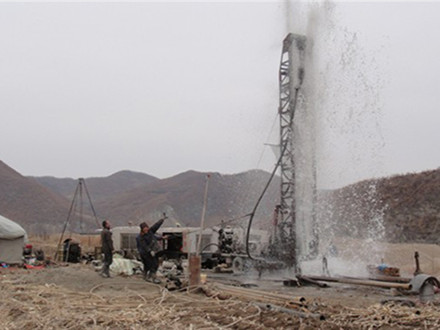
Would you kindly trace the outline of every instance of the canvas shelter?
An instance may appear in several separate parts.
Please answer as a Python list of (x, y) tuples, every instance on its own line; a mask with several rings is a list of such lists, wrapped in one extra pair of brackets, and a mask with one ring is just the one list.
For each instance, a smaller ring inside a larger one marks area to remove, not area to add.
[(20, 225), (9, 219), (0, 215), (0, 262), (4, 262), (10, 264), (22, 263), (23, 247), (25, 243), (26, 233), (24, 229)]

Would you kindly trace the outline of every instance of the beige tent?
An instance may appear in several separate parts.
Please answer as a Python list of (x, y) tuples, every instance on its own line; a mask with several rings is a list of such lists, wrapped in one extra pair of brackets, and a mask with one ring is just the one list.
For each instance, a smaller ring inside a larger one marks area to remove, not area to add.
[(23, 248), (25, 243), (26, 233), (24, 229), (21, 226), (9, 219), (0, 215), (0, 262), (4, 262), (10, 264), (22, 263)]

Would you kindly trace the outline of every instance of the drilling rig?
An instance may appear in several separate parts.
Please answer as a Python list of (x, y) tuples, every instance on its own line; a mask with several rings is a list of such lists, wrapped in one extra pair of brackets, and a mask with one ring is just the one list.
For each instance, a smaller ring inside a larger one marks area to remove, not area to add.
[[(307, 41), (305, 36), (290, 33), (284, 38), (279, 71), (279, 106), (278, 110), (280, 125), (280, 157), (278, 162), (280, 170), (281, 183), (280, 188), (280, 203), (275, 210), (272, 237), (269, 253), (278, 260), (282, 261), (289, 267), (293, 267), (297, 273), (301, 272), (298, 262), (300, 258), (316, 255), (318, 246), (315, 224), (316, 185), (316, 174), (314, 156), (311, 157), (311, 161), (305, 165), (304, 156), (306, 151), (309, 155), (314, 155), (314, 147), (306, 148), (299, 146), (298, 141), (304, 140), (303, 131), (308, 128), (300, 127), (300, 123), (296, 123), (295, 119), (299, 112), (307, 111), (304, 92), (302, 87), (305, 75), (305, 61)], [(304, 178), (308, 178), (307, 183)]]

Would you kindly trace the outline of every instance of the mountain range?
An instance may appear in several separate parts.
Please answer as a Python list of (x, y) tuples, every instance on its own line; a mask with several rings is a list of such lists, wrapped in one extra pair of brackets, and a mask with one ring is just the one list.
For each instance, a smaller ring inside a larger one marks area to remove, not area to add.
[[(0, 214), (18, 222), (30, 233), (43, 233), (60, 232), (65, 226), (72, 231), (90, 231), (96, 229), (104, 218), (109, 220), (113, 226), (135, 224), (145, 221), (151, 224), (161, 218), (164, 212), (168, 216), (167, 225), (196, 226), (200, 224), (206, 185), (208, 185), (206, 216), (206, 225), (211, 226), (225, 222), (246, 225), (248, 217), (270, 177), (268, 172), (255, 170), (229, 175), (188, 171), (163, 180), (147, 174), (129, 171), (120, 171), (109, 176), (84, 179), (85, 185), (78, 194), (79, 180), (68, 178), (42, 177), (25, 177), (0, 161)], [(362, 181), (336, 190), (318, 191), (317, 196), (318, 204), (316, 216), (319, 232), (323, 235), (346, 236), (364, 238), (376, 238), (393, 242), (439, 242), (440, 200), (440, 169)], [(272, 220), (274, 206), (279, 203), (279, 192), (280, 178), (275, 176), (255, 215), (255, 224), (260, 228), (268, 228)]]
[[(35, 233), (60, 232), (65, 224), (70, 231), (90, 231), (96, 229), (104, 218), (109, 220), (113, 226), (135, 224), (145, 221), (151, 224), (161, 218), (165, 212), (168, 217), (168, 225), (199, 226), (204, 200), (204, 192), (208, 174), (194, 171), (190, 171), (165, 179), (160, 179), (147, 174), (129, 171), (122, 171), (103, 178), (85, 178), (79, 190), (79, 180), (68, 178), (42, 177), (25, 177), (0, 161), (0, 185), (1, 189), (0, 204), (0, 214), (20, 223), (28, 232)], [(218, 173), (209, 173), (206, 215), (206, 225), (212, 225), (244, 216), (252, 210), (257, 199), (269, 178), (270, 174), (259, 169), (232, 175), (222, 175)], [(273, 208), (277, 201), (279, 183), (276, 178), (264, 197), (256, 214), (256, 223), (270, 221)], [(94, 213), (98, 216), (95, 220)]]

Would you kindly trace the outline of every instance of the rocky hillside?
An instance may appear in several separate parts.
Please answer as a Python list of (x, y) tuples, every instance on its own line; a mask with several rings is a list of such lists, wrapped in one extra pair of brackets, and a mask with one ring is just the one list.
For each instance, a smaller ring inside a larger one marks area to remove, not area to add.
[(327, 192), (321, 196), (321, 219), (326, 219), (328, 227), (332, 227), (338, 235), (348, 235), (354, 237), (372, 237), (377, 236), (382, 237), (391, 242), (425, 242), (436, 243), (440, 242), (440, 169), (425, 172), (394, 176), (387, 178), (363, 181), (332, 192)]

